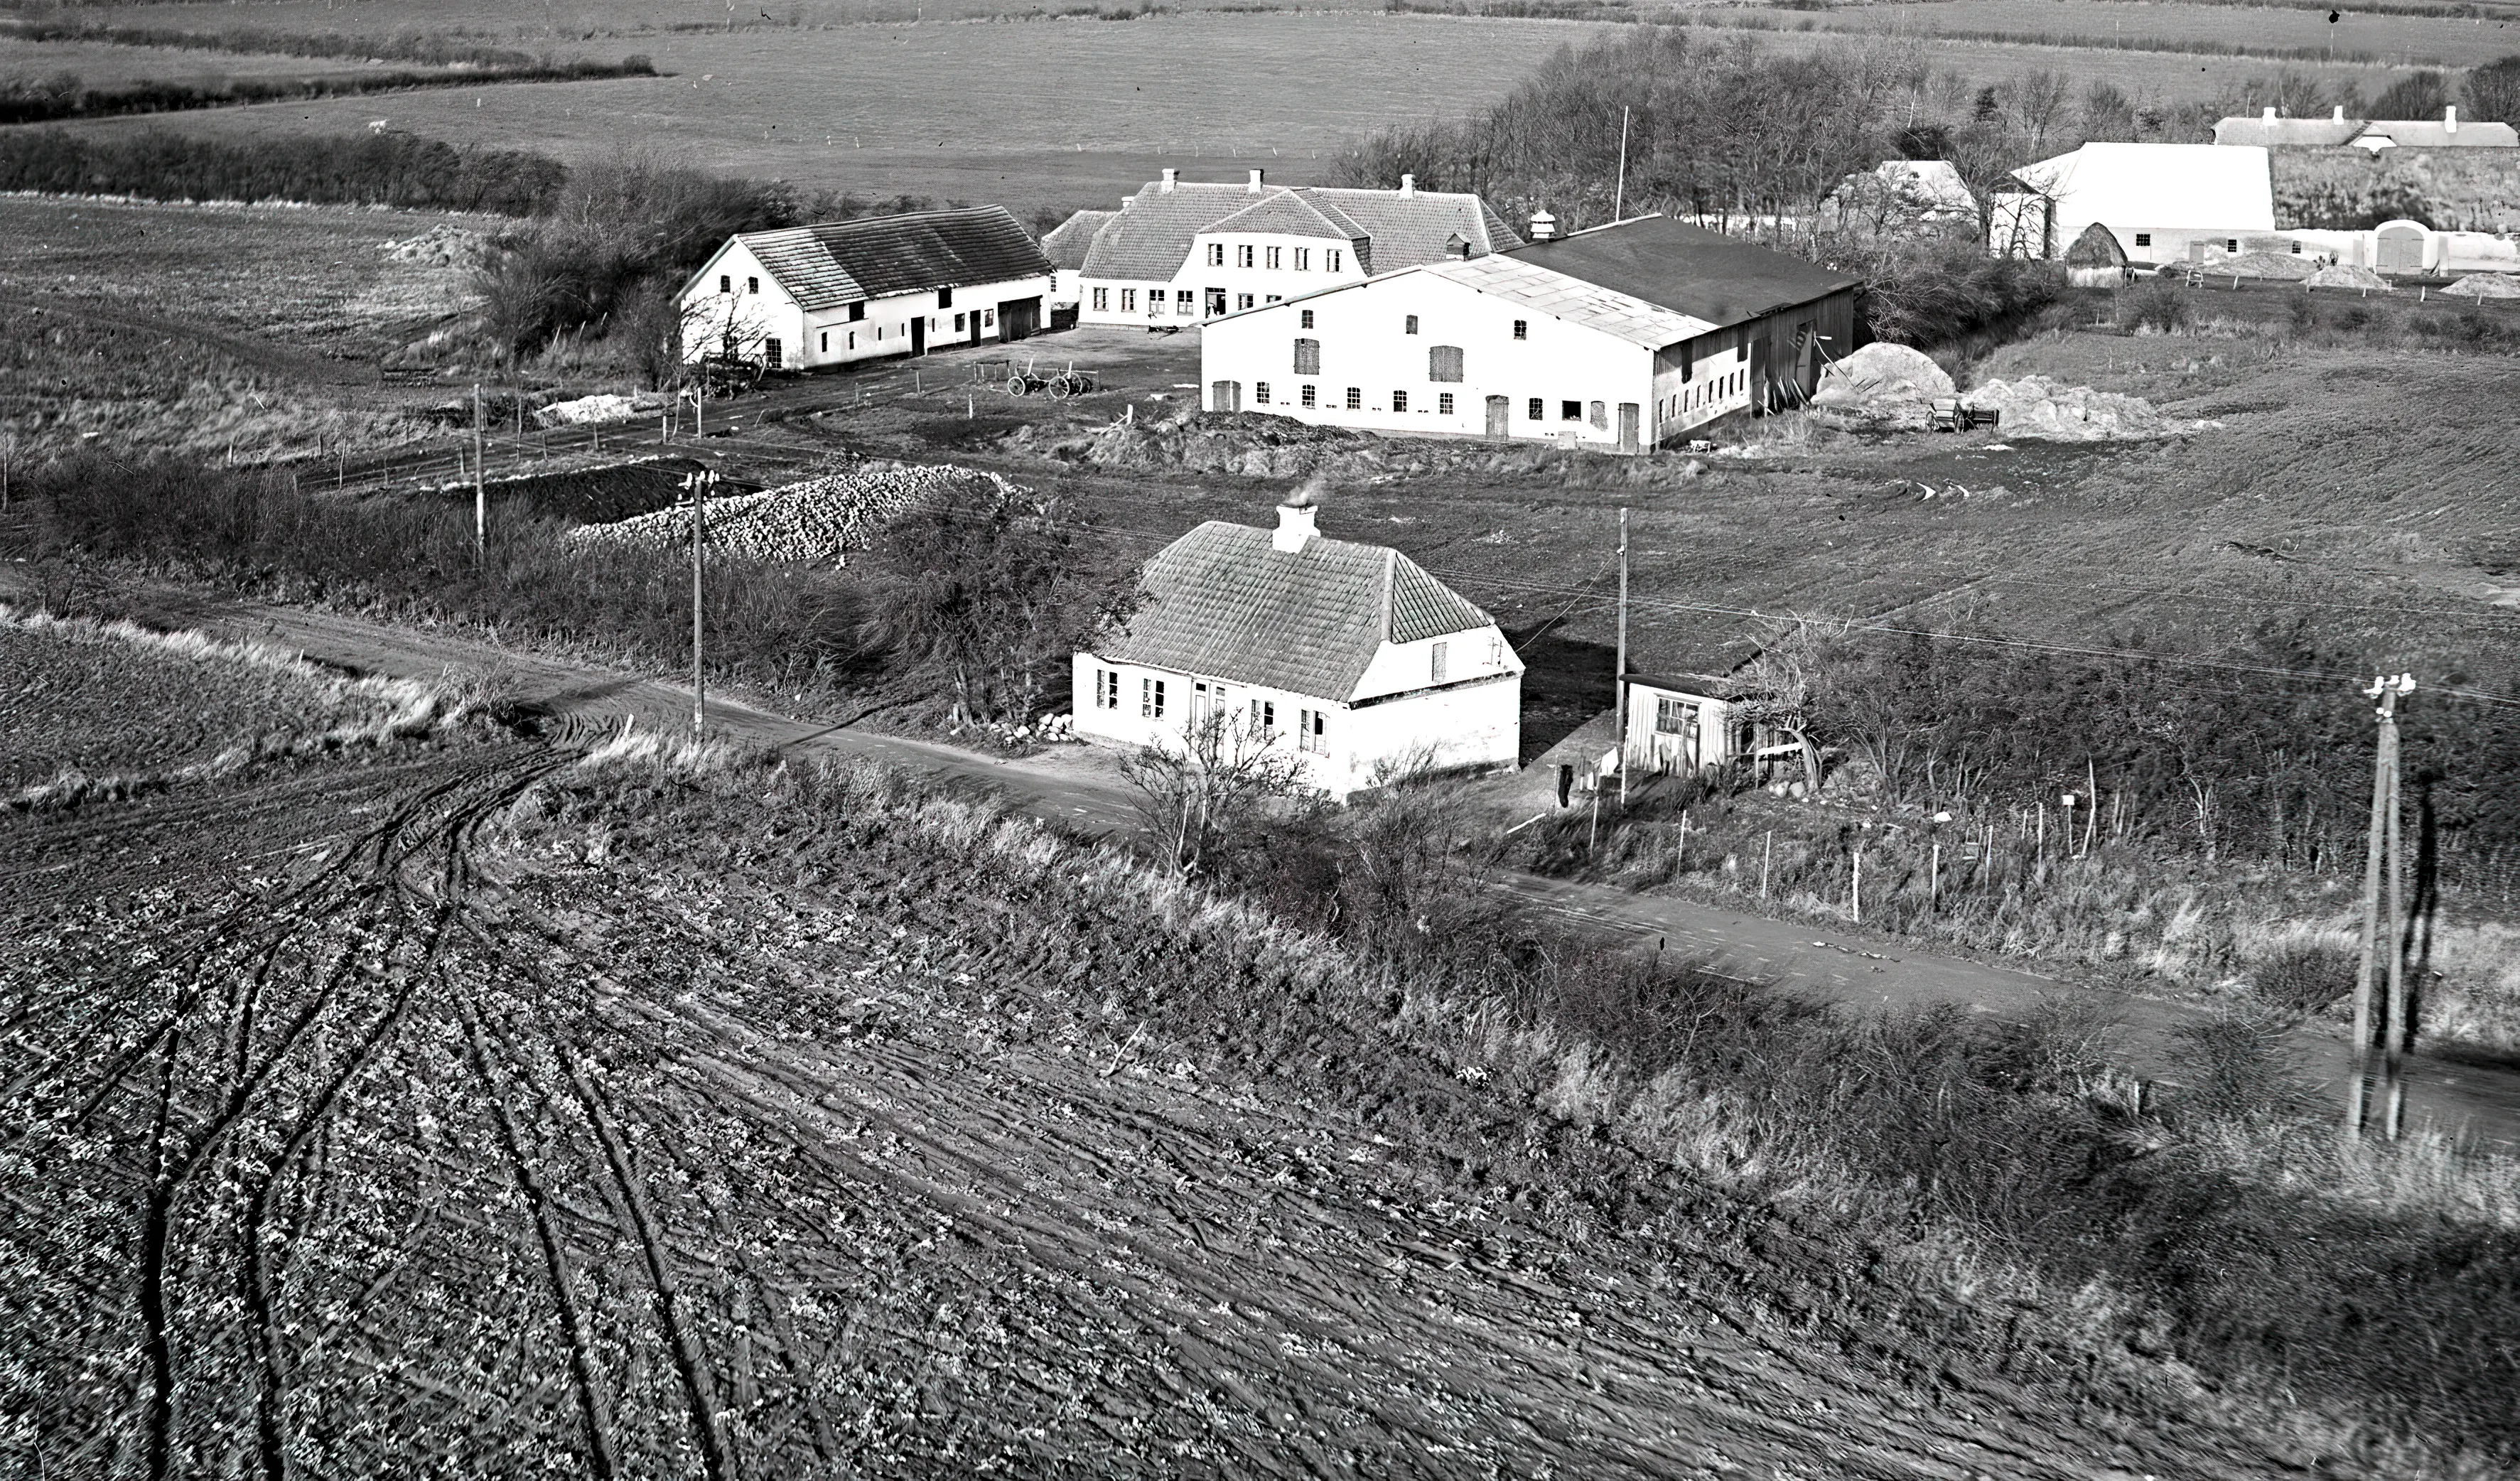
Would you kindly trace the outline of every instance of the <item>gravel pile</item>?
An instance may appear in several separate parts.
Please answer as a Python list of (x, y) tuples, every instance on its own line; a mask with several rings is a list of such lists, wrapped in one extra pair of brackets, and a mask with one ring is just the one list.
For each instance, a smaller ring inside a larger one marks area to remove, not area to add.
[(2205, 265), (2201, 270), (2207, 278), (2228, 277), (2247, 280), (2295, 282), (2309, 279), (2320, 269), (2318, 261), (2297, 254), (2261, 251), (2250, 251), (2227, 257)]
[(1813, 402), (1814, 411), (1833, 424), (1880, 429), (1922, 430), (1928, 426), (1932, 400), (1954, 394), (1954, 381), (1934, 360), (1912, 347), (1875, 341), (1828, 365)]
[(2475, 273), (2463, 277), (2442, 290), (2445, 294), (2498, 299), (2520, 298), (2520, 282), (2510, 275), (2498, 273)]
[(2318, 269), (2302, 281), (2307, 288), (2352, 290), (2364, 292), (2387, 292), (2393, 290), (2388, 281), (2370, 268), (2343, 263), (2335, 263)]
[(2141, 398), (2067, 385), (2035, 374), (2012, 381), (1992, 380), (1969, 391), (1964, 399), (1973, 407), (2001, 411), (1998, 430), (2004, 438), (2060, 441), (2138, 440), (2165, 436), (2183, 427)]
[[(710, 500), (704, 541), (709, 549), (751, 559), (843, 564), (846, 552), (865, 548), (884, 523), (915, 507), (938, 503), (954, 493), (975, 491), (997, 502), (1023, 497), (1029, 491), (997, 474), (952, 466), (869, 465), (766, 491)], [(568, 539), (589, 549), (654, 550), (687, 549), (690, 539), (689, 509), (678, 507), (611, 523), (583, 525), (569, 532)]]
[(625, 420), (643, 409), (639, 400), (627, 395), (604, 393), (552, 404), (535, 410), (532, 415), (537, 425), (546, 428)]

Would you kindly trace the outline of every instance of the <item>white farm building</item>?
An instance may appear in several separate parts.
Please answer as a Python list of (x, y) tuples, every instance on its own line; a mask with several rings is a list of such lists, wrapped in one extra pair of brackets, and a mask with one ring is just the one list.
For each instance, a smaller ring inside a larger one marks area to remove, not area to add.
[(1312, 507), (1288, 504), (1272, 530), (1220, 521), (1204, 522), (1157, 554), (1142, 572), (1146, 600), (1120, 631), (1072, 660), (1076, 733), (1121, 743), (1182, 747), (1204, 727), (1215, 727), (1238, 746), (1284, 747), (1298, 762), (1303, 783), (1338, 798), (1417, 773), (1512, 768), (1518, 761), (1522, 663), (1493, 619), (1396, 550), (1321, 538)]
[(2094, 222), (2109, 226), (2132, 263), (2154, 266), (2186, 260), (2202, 249), (2240, 252), (2244, 238), (2268, 238), (2274, 232), (2274, 205), (2269, 151), (2260, 145), (2091, 143), (2074, 152), (2024, 166), (1991, 198), (1990, 249), (1998, 256), (2060, 259)]
[(1607, 451), (1639, 452), (1732, 413), (1795, 405), (1815, 392), (1823, 361), (1854, 349), (1856, 280), (1786, 254), (1663, 217), (1644, 217), (1482, 256), (1442, 260), (1241, 312), (1207, 326), (1201, 345), (1205, 410), (1279, 414), (1309, 423), (1388, 432), (1541, 439)]
[(1004, 207), (988, 206), (871, 218), (736, 235), (687, 284), (680, 296), (685, 359), (726, 358), (785, 369), (809, 369), (881, 357), (925, 354), (932, 345), (1018, 339), (1042, 329), (1054, 269), (1040, 247)]
[(1063, 245), (1091, 230), (1072, 281), (1083, 324), (1139, 324), (1154, 330), (1187, 328), (1271, 302), (1432, 261), (1481, 255), (1519, 244), (1513, 232), (1475, 195), (1418, 191), (1409, 175), (1396, 190), (1274, 187), (1255, 169), (1242, 185), (1185, 182), (1169, 167), (1112, 211), (1081, 212), (1051, 235)]

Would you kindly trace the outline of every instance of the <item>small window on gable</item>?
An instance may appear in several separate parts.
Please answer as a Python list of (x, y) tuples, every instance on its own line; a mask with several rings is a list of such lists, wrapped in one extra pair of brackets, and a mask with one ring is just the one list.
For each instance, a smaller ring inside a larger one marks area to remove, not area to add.
[(1456, 398), (1454, 394), (1449, 392), (1439, 393), (1438, 400), (1438, 414), (1447, 417), (1455, 415), (1456, 409)]
[(1538, 422), (1545, 419), (1545, 404), (1543, 398), (1529, 398), (1527, 405), (1527, 420)]
[(1512, 322), (1512, 339), (1523, 340), (1528, 338), (1528, 320), (1517, 319)]
[(1404, 413), (1408, 411), (1408, 391), (1401, 389), (1394, 389), (1391, 394), (1391, 410), (1396, 413)]
[(1304, 309), (1300, 311), (1300, 328), (1311, 329), (1315, 327), (1315, 311), (1311, 309)]
[(1362, 395), (1360, 387), (1351, 386), (1346, 388), (1345, 395), (1345, 406), (1347, 410), (1353, 411), (1362, 410)]
[(755, 294), (759, 293), (759, 281), (757, 276), (746, 276), (746, 292)]
[(723, 294), (732, 294), (732, 282), (731, 275), (721, 275), (719, 292)]
[(1315, 408), (1317, 404), (1317, 386), (1308, 383), (1301, 386), (1300, 397), (1300, 404), (1306, 408)]
[(1256, 381), (1254, 386), (1256, 404), (1267, 405), (1271, 403), (1270, 383), (1266, 381)]
[(1404, 334), (1414, 336), (1419, 334), (1419, 316), (1413, 314), (1405, 316)]
[(2134, 241), (2138, 247), (2149, 247), (2152, 244), (2151, 233), (2137, 233)]

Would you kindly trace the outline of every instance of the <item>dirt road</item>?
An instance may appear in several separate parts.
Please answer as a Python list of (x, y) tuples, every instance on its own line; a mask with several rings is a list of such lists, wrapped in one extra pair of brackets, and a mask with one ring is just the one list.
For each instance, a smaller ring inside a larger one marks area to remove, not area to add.
[[(2120, 1052), (2140, 1074), (2177, 1081), (2183, 1055), (2177, 1030), (2207, 1017), (2201, 1008), (2113, 992), (2033, 972), (1942, 955), (1887, 938), (1575, 882), (1513, 874), (1498, 880), (1502, 891), (1559, 920), (1689, 958), (1732, 974), (1857, 1006), (1955, 1003), (1982, 1011), (2023, 1015), (2057, 998), (2087, 1003), (2097, 993), (2121, 1028)], [(396, 627), (332, 613), (242, 603), (167, 587), (126, 594), (136, 617), (159, 625), (276, 642), (321, 662), (367, 673), (428, 680), (455, 668), (498, 673), (523, 700), (548, 712), (563, 740), (621, 729), (685, 731), (692, 721), (689, 688), (547, 655), (516, 652), (462, 634)], [(720, 732), (812, 755), (864, 756), (947, 785), (990, 787), (1031, 815), (1089, 831), (1118, 830), (1136, 826), (1134, 795), (1101, 756), (1069, 749), (1028, 758), (1002, 758), (919, 740), (849, 730), (717, 698), (710, 719)], [(2520, 1074), (2418, 1054), (2408, 1060), (2406, 1103), (2408, 1121), (2520, 1147)], [(2287, 1036), (2284, 1046), (2297, 1071), (2341, 1104), (2355, 1065), (2342, 1041), (2307, 1027)], [(12, 590), (0, 567), (0, 596)]]

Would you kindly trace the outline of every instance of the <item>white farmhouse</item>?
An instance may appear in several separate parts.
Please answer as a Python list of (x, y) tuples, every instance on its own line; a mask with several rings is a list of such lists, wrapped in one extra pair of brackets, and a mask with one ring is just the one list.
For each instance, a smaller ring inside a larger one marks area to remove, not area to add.
[(871, 218), (736, 235), (687, 284), (681, 294), (685, 358), (729, 358), (785, 369), (809, 369), (880, 357), (924, 354), (933, 345), (1021, 338), (1040, 330), (1053, 278), (1053, 264), (1004, 207), (989, 206)]
[[(1151, 329), (1184, 328), (1340, 283), (1356, 282), (1424, 262), (1484, 254), (1519, 244), (1516, 236), (1476, 195), (1423, 192), (1405, 174), (1397, 190), (1271, 187), (1256, 169), (1243, 185), (1187, 183), (1168, 167), (1159, 179), (1123, 201), (1120, 211), (1099, 213), (1077, 276), (1083, 324), (1140, 324)], [(1083, 222), (1071, 219), (1055, 237)]]
[(1823, 360), (1854, 349), (1856, 281), (1800, 258), (1652, 215), (1473, 258), (1444, 260), (1237, 313), (1206, 327), (1200, 351), (1207, 411), (1271, 413), (1320, 425), (1415, 434), (1534, 438), (1606, 451), (1639, 452), (1732, 413), (1796, 404), (1815, 393)]
[(1286, 747), (1300, 762), (1302, 780), (1336, 798), (1419, 772), (1512, 768), (1518, 761), (1522, 663), (1490, 616), (1393, 549), (1320, 538), (1313, 507), (1282, 506), (1276, 530), (1206, 521), (1154, 556), (1142, 574), (1146, 600), (1114, 637), (1074, 657), (1073, 699), (1078, 734), (1125, 743), (1180, 747), (1201, 726), (1225, 727), (1245, 743)]
[(2282, 117), (2276, 108), (2267, 107), (2259, 116), (2229, 115), (2215, 123), (2214, 143), (2224, 146), (2261, 146), (2272, 149), (2321, 150), (2351, 147), (2373, 153), (2396, 148), (2437, 149), (2442, 148), (2520, 149), (2520, 132), (2506, 122), (2460, 122), (2455, 107), (2446, 107), (2442, 119), (2388, 120), (2348, 118), (2342, 106), (2337, 106), (2328, 119)]
[(2205, 248), (2238, 252), (2244, 238), (2270, 236), (2274, 230), (2273, 193), (2268, 149), (2253, 145), (2091, 143), (2073, 153), (2023, 166), (1992, 199), (1989, 247), (1999, 256), (2060, 258), (2094, 221), (2107, 224), (2133, 263), (2154, 265), (2181, 261)]

